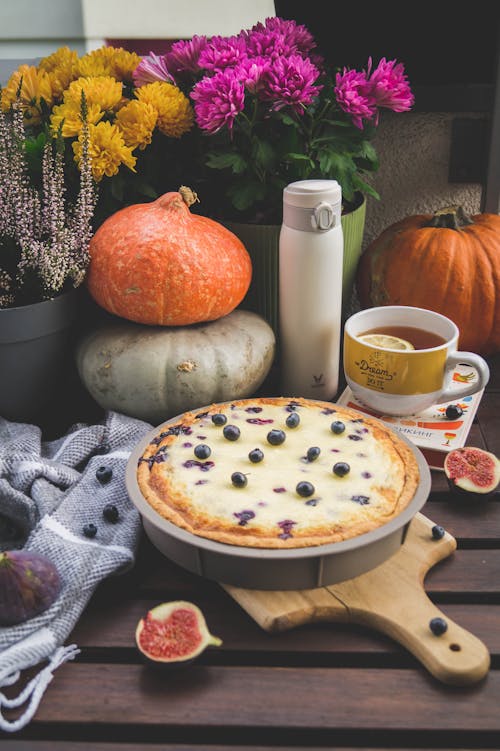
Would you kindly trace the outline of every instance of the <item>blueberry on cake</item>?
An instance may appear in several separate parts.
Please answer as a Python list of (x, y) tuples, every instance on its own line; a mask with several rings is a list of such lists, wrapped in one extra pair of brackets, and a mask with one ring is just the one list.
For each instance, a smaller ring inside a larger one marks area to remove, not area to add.
[(185, 413), (174, 422), (160, 427), (138, 461), (137, 480), (143, 496), (158, 514), (179, 527), (196, 535), (227, 544), (263, 548), (295, 548), (336, 542), (357, 536), (382, 526), (400, 513), (412, 501), (419, 482), (419, 472), (414, 453), (400, 437), (381, 422), (349, 408), (327, 402), (279, 397), (247, 399), (213, 405), (206, 409)]

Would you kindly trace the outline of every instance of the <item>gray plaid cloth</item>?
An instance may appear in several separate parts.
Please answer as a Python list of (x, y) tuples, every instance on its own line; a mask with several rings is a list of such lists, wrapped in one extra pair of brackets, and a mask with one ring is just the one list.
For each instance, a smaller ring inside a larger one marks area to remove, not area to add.
[[(114, 412), (107, 412), (101, 425), (74, 425), (64, 437), (43, 443), (40, 429), (33, 425), (10, 422), (0, 417), (0, 550), (19, 548), (36, 551), (49, 557), (56, 566), (63, 581), (62, 591), (52, 606), (41, 614), (16, 626), (0, 628), (0, 687), (12, 685), (19, 679), (21, 670), (49, 661), (14, 699), (8, 699), (0, 690), (0, 729), (12, 732), (24, 727), (32, 718), (56, 667), (80, 652), (76, 645), (63, 646), (98, 583), (108, 575), (128, 569), (133, 563), (140, 530), (140, 517), (127, 495), (124, 478), (125, 469), (131, 450), (151, 425)], [(101, 511), (110, 502), (119, 509), (119, 519), (115, 524), (105, 520)], [(3, 716), (2, 707), (15, 708), (27, 704), (19, 718), (9, 721)], [(105, 485), (97, 480), (96, 471), (102, 465), (112, 469), (112, 479)], [(89, 523), (95, 524), (98, 531), (93, 539), (83, 535), (83, 527)]]

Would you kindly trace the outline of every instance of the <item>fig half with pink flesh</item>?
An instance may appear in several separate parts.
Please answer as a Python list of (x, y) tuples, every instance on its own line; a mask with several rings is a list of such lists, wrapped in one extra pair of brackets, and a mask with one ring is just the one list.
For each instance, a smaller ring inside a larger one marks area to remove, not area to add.
[(476, 447), (464, 447), (452, 450), (447, 454), (444, 464), (444, 470), (451, 488), (470, 493), (484, 496), (493, 492), (498, 486), (500, 482), (500, 460), (492, 453)]
[(210, 634), (203, 614), (199, 608), (192, 603), (184, 601), (173, 601), (161, 604), (149, 611), (139, 622), (136, 629), (135, 638), (138, 649), (147, 659), (156, 663), (167, 664), (180, 664), (190, 662), (197, 657), (209, 646), (221, 646), (222, 640)]

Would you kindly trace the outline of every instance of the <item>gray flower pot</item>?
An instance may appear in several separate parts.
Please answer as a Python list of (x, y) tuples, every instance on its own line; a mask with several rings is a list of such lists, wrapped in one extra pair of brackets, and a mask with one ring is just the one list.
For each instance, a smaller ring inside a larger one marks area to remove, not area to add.
[(20, 307), (0, 309), (0, 416), (15, 422), (34, 421), (57, 390), (61, 383), (72, 354), (68, 351), (71, 326), (75, 318), (77, 297), (77, 291), (74, 290), (50, 300)]

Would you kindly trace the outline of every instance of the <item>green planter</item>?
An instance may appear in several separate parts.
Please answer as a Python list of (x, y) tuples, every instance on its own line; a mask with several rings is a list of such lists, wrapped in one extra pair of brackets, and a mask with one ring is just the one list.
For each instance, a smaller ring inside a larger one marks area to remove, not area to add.
[[(271, 326), (277, 339), (279, 334), (279, 245), (280, 225), (261, 225), (226, 222), (224, 224), (242, 241), (251, 256), (253, 269), (252, 281), (248, 292), (240, 307), (259, 313)], [(361, 204), (353, 211), (343, 215), (341, 219), (344, 238), (343, 283), (343, 310), (346, 311), (351, 301), (357, 264), (361, 255), (366, 211), (366, 201), (364, 197)]]

